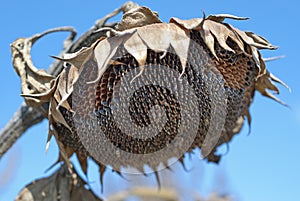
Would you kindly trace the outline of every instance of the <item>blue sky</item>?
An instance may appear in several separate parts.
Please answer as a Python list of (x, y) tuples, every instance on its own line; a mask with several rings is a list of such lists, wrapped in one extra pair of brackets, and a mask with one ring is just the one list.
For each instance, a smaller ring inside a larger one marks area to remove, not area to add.
[[(262, 51), (265, 57), (285, 55), (284, 59), (267, 63), (268, 69), (287, 83), (292, 89), (292, 93), (280, 86), (281, 93), (279, 97), (290, 105), (291, 109), (284, 107), (273, 101), (263, 97), (257, 93), (250, 111), (253, 118), (250, 136), (247, 135), (248, 129), (246, 124), (241, 133), (234, 138), (230, 145), (229, 153), (223, 157), (220, 165), (209, 164), (199, 160), (196, 156), (192, 157), (192, 161), (187, 164), (193, 170), (188, 174), (178, 167), (175, 173), (166, 173), (174, 178), (174, 182), (182, 188), (195, 190), (205, 195), (212, 190), (230, 192), (239, 200), (246, 201), (287, 200), (291, 201), (299, 199), (300, 181), (300, 152), (299, 148), (300, 134), (300, 71), (298, 65), (300, 43), (298, 38), (300, 34), (298, 11), (300, 7), (299, 1), (293, 0), (280, 1), (260, 0), (247, 1), (243, 0), (232, 0), (222, 1), (216, 0), (194, 1), (190, 0), (180, 1), (168, 0), (160, 1), (135, 1), (141, 5), (146, 5), (159, 13), (162, 20), (166, 21), (173, 16), (185, 19), (197, 17), (202, 17), (202, 10), (209, 14), (227, 13), (251, 18), (247, 21), (228, 21), (243, 30), (250, 30), (267, 38), (273, 44), (281, 47), (275, 51)], [(27, 37), (50, 28), (61, 26), (73, 26), (80, 35), (92, 26), (95, 21), (124, 3), (126, 1), (105, 1), (97, 0), (85, 1), (79, 0), (25, 1), (15, 0), (2, 3), (0, 9), (0, 23), (1, 27), (0, 36), (0, 88), (2, 94), (0, 100), (0, 129), (4, 126), (23, 101), (20, 95), (20, 79), (12, 68), (9, 44), (19, 37)], [(13, 200), (21, 188), (33, 180), (51, 174), (44, 171), (56, 160), (58, 151), (54, 141), (52, 141), (48, 154), (45, 153), (45, 145), (47, 133), (47, 120), (30, 129), (26, 133), (0, 161), (0, 201)], [(48, 55), (57, 55), (61, 49), (63, 39), (67, 37), (66, 32), (49, 35), (37, 42), (32, 51), (34, 64), (41, 68), (47, 68), (53, 61)], [(105, 175), (105, 195), (109, 194), (114, 191), (125, 189), (129, 183), (111, 172)], [(89, 179), (94, 190), (99, 191), (98, 173), (95, 166), (91, 164)], [(141, 179), (148, 184), (153, 184), (153, 177)], [(220, 150), (225, 151), (224, 147)]]

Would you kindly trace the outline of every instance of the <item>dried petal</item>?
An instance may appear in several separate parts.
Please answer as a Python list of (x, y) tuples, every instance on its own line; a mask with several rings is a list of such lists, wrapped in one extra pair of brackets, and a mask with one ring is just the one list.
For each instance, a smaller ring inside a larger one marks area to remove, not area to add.
[(156, 23), (160, 23), (162, 22), (159, 18), (157, 13), (152, 11), (148, 8), (146, 7), (140, 6), (136, 8), (129, 11), (124, 14), (120, 23), (118, 23), (117, 28), (117, 30), (122, 31), (128, 29), (139, 27)]
[(228, 14), (219, 14), (217, 15), (210, 15), (206, 18), (208, 19), (216, 22), (222, 22), (226, 19), (242, 20), (247, 20), (250, 18), (244, 17), (240, 17)]
[(90, 83), (94, 83), (99, 81), (101, 77), (108, 67), (108, 65), (115, 54), (117, 50), (117, 48), (127, 40), (136, 32), (135, 30), (131, 30), (131, 31), (124, 32), (117, 36), (96, 42), (98, 44), (94, 47), (93, 48), (94, 52), (93, 57), (88, 58), (87, 60), (90, 59), (94, 59), (94, 56), (98, 64), (98, 76), (96, 80), (90, 82)]
[(188, 20), (184, 20), (174, 17), (173, 16), (170, 20), (170, 23), (175, 23), (175, 24), (188, 30), (195, 30), (199, 29), (199, 27), (203, 21), (203, 19), (201, 18), (193, 18)]
[(143, 42), (143, 41), (138, 34), (139, 33), (136, 33), (132, 35), (124, 44), (125, 49), (136, 59), (139, 65), (140, 66), (144, 66), (145, 62), (146, 62), (147, 54), (147, 47)]

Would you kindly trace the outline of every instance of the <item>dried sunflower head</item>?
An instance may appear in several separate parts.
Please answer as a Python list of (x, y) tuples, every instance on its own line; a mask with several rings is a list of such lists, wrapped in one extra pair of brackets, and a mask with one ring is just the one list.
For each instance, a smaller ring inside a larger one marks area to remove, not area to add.
[(184, 154), (200, 147), (203, 158), (217, 163), (221, 156), (214, 154), (219, 145), (229, 142), (234, 135), (241, 130), (245, 116), (250, 123), (249, 107), (252, 102), (256, 90), (273, 99), (279, 100), (265, 90), (279, 91), (271, 80), (282, 83), (279, 79), (268, 72), (259, 49), (277, 49), (265, 39), (251, 32), (244, 32), (223, 21), (227, 19), (242, 20), (248, 19), (229, 15), (211, 15), (207, 17), (184, 20), (172, 17), (169, 23), (161, 22), (157, 14), (145, 7), (138, 7), (125, 14), (115, 29), (109, 28), (100, 29), (108, 35), (99, 39), (90, 46), (62, 58), (66, 63), (66, 67), (52, 83), (50, 90), (42, 94), (24, 96), (29, 99), (46, 100), (50, 103), (48, 116), (50, 125), (50, 136), (54, 134), (59, 145), (62, 155), (66, 160), (75, 152), (85, 172), (87, 168), (87, 157), (91, 158), (100, 166), (101, 178), (107, 166), (111, 166), (114, 171), (120, 173), (134, 167), (138, 172), (145, 173), (145, 165), (150, 166), (155, 174), (161, 168), (167, 167), (177, 160), (183, 163)]

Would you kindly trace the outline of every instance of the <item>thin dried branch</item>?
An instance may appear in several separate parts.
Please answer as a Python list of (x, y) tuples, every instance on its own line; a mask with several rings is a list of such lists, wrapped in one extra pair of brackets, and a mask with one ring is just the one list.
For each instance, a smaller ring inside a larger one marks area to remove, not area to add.
[(45, 117), (43, 113), (40, 109), (44, 108), (45, 112), (47, 108), (42, 107), (38, 109), (36, 108), (28, 107), (25, 102), (23, 102), (20, 107), (15, 113), (8, 123), (7, 123), (5, 127), (1, 129), (0, 136), (0, 158), (10, 149), (15, 142), (27, 129), (36, 124), (42, 121)]
[[(46, 34), (55, 32), (60, 31), (70, 31), (71, 35), (64, 42), (64, 48), (59, 57), (67, 53), (72, 53), (77, 51), (83, 47), (87, 47), (89, 46), (100, 37), (103, 35), (103, 32), (94, 32), (98, 29), (104, 27), (115, 27), (116, 23), (112, 23), (108, 24), (106, 23), (108, 19), (116, 15), (120, 12), (126, 12), (134, 8), (138, 5), (132, 2), (126, 2), (123, 6), (109, 14), (103, 18), (96, 21), (95, 25), (74, 42), (73, 41), (76, 35), (75, 31), (71, 28), (65, 28), (67, 27), (52, 29), (47, 31), (41, 34), (38, 34), (28, 38), (23, 38), (18, 42), (22, 42), (14, 45), (20, 45), (20, 47), (14, 46), (12, 48), (17, 55), (17, 65), (25, 67), (34, 67), (31, 60), (30, 54), (30, 50), (34, 42)], [(25, 101), (15, 113), (8, 123), (1, 129), (0, 134), (0, 159), (9, 150), (19, 137), (21, 137), (23, 133), (25, 133), (27, 129), (40, 122), (46, 117), (48, 109), (48, 103), (44, 104), (37, 108), (28, 107)], [(56, 60), (50, 66), (47, 73), (55, 77), (62, 71), (63, 67), (63, 61)], [(22, 72), (16, 70), (21, 77)]]

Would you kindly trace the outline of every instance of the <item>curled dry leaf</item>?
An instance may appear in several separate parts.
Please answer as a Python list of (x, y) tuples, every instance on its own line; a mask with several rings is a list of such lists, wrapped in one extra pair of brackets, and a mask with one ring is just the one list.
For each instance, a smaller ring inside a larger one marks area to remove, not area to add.
[[(30, 52), (32, 44), (31, 37), (30, 39), (24, 38), (19, 38), (11, 44), (11, 48), (13, 61), (13, 65), (17, 73), (21, 77), (22, 83), (22, 95), (29, 95), (38, 93), (42, 93), (48, 91), (51, 87), (51, 82), (54, 78), (46, 73), (45, 71), (36, 69), (33, 65), (30, 57), (24, 58), (23, 55), (26, 55), (27, 52)], [(33, 99), (29, 97), (24, 99), (28, 105), (34, 106), (38, 106), (43, 102), (39, 99)]]
[[(68, 45), (69, 42), (73, 40), (76, 34), (73, 28), (67, 27), (63, 27), (59, 28), (55, 28), (28, 38), (20, 38), (14, 41), (11, 45), (12, 58), (14, 69), (20, 77), (22, 82), (22, 94), (28, 106), (37, 107), (44, 103), (49, 103), (48, 119), (49, 119), (49, 131), (46, 149), (48, 149), (51, 136), (56, 132), (51, 129), (52, 123), (54, 121), (63, 123), (65, 127), (70, 129), (63, 116), (57, 107), (62, 106), (68, 109), (72, 109), (63, 98), (67, 98), (71, 94), (73, 85), (75, 82), (78, 75), (78, 69), (71, 67), (66, 67), (66, 71), (64, 71), (56, 78), (45, 72), (47, 71), (37, 69), (33, 64), (30, 53), (34, 43), (42, 37), (50, 33), (63, 31), (67, 31), (71, 32), (70, 37), (66, 40), (65, 45)], [(71, 168), (71, 165), (67, 158), (73, 154), (66, 154), (66, 152), (63, 145), (60, 146), (61, 154)], [(59, 146), (62, 143), (58, 142)]]
[(34, 35), (34, 36), (27, 38), (20, 38), (14, 41), (11, 45), (11, 49), (13, 65), (15, 70), (20, 77), (22, 82), (22, 94), (24, 97), (27, 105), (36, 107), (40, 105), (45, 102), (49, 101), (49, 97), (45, 97), (45, 100), (40, 98), (30, 97), (30, 95), (45, 93), (53, 91), (53, 87), (54, 83), (53, 84), (54, 77), (50, 75), (43, 70), (38, 69), (33, 65), (30, 52), (33, 44), (39, 39), (44, 36), (50, 33), (62, 31), (68, 31), (72, 33), (68, 41), (73, 39), (76, 34), (73, 28), (69, 27), (60, 27), (62, 28), (57, 28), (49, 30), (43, 33)]
[(74, 173), (70, 174), (66, 165), (60, 167), (57, 171), (50, 176), (46, 178), (40, 179), (35, 181), (23, 188), (19, 194), (14, 201), (57, 201), (61, 200), (76, 201), (87, 201), (85, 200), (94, 201), (101, 201), (92, 191), (85, 188), (85, 183), (78, 175), (73, 168)]
[(154, 12), (148, 8), (143, 6), (139, 6), (135, 8), (130, 10), (123, 15), (122, 18), (121, 22), (117, 24), (117, 28), (116, 29), (120, 31), (124, 31), (124, 30), (133, 28), (137, 27), (141, 27), (143, 26), (152, 24), (156, 23), (160, 23), (163, 22), (159, 19), (158, 14), (157, 12)]
[(269, 92), (267, 91), (269, 90), (274, 92), (277, 94), (279, 94), (279, 90), (275, 84), (274, 82), (278, 83), (289, 89), (288, 85), (286, 84), (267, 70), (266, 65), (262, 58), (260, 53), (258, 51), (258, 54), (260, 62), (260, 73), (257, 78), (255, 86), (255, 89), (262, 94), (262, 95), (272, 99), (281, 104), (285, 106), (287, 106), (288, 105)]

